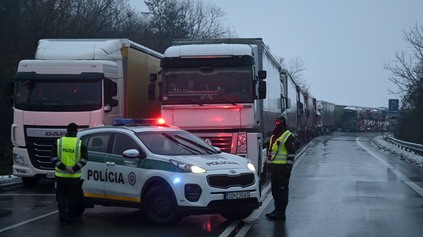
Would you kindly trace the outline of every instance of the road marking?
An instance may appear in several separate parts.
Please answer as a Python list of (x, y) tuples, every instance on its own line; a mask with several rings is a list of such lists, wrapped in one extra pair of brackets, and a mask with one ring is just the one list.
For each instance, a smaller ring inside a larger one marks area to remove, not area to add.
[(53, 215), (59, 212), (58, 211), (57, 209), (56, 211), (55, 211), (33, 218), (19, 223), (2, 229), (0, 229), (0, 233), (4, 232), (11, 229), (21, 226), (34, 221), (47, 217), (51, 215)]
[(423, 189), (419, 186), (410, 180), (399, 171), (393, 167), (393, 166), (388, 163), (382, 158), (367, 148), (363, 145), (361, 143), (359, 140), (360, 137), (358, 137), (357, 136), (356, 141), (358, 144), (360, 146), (365, 150), (371, 155), (377, 159), (384, 165), (394, 173), (399, 179), (405, 183), (411, 188), (415, 191), (421, 196), (423, 197)]
[(257, 209), (247, 218), (243, 221), (235, 221), (230, 224), (219, 236), (220, 237), (225, 237), (229, 236), (234, 232), (236, 228), (242, 226), (240, 230), (238, 231), (237, 232), (236, 236), (244, 236), (251, 227), (256, 219), (258, 218), (265, 209), (271, 200), (273, 199), (272, 195), (265, 195), (269, 192), (271, 186), (270, 183), (262, 190), (262, 197), (266, 196), (266, 199), (263, 201), (261, 206)]
[(28, 196), (26, 197), (32, 197), (36, 196), (41, 197), (54, 197), (57, 195), (55, 194), (25, 194), (13, 193), (10, 193), (6, 194), (0, 194), (0, 197), (12, 197), (17, 196), (24, 197)]
[[(245, 236), (249, 229), (255, 224), (255, 220), (259, 218), (262, 213), (273, 199), (272, 195), (268, 194), (270, 195), (266, 195), (266, 197), (262, 204), (262, 206), (258, 209), (253, 212), (251, 216), (244, 220), (247, 222), (244, 225), (238, 232), (235, 236), (236, 237), (241, 237)], [(272, 185), (268, 184), (265, 189), (269, 190), (271, 186)], [(268, 192), (266, 191), (267, 192), (262, 192), (265, 194)]]

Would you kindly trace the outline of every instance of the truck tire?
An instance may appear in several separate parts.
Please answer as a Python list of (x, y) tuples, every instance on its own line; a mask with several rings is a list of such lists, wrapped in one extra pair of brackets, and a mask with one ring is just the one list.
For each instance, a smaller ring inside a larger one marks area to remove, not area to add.
[(22, 177), (22, 181), (25, 187), (30, 188), (28, 187), (33, 187), (37, 186), (39, 182), (39, 178), (37, 177)]
[(231, 220), (241, 220), (246, 218), (251, 215), (251, 213), (255, 210), (253, 209), (248, 209), (244, 210), (240, 210), (234, 211), (223, 212), (219, 214), (226, 219)]
[(145, 197), (145, 202), (143, 206), (145, 208), (145, 212), (148, 218), (155, 223), (161, 225), (171, 225), (175, 224), (179, 221), (181, 217), (179, 213), (177, 204), (175, 196), (171, 188), (165, 185), (159, 185), (154, 187), (149, 190)]

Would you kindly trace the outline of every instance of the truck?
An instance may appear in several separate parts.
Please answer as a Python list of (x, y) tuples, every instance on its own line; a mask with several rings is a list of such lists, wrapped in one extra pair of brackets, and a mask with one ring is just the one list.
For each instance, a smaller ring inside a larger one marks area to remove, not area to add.
[[(275, 127), (275, 118), (284, 112), (287, 96), (284, 83), (281, 79), (282, 67), (271, 53), (261, 38), (227, 38), (223, 39), (189, 39), (175, 40), (170, 47), (165, 50), (161, 63), (161, 78), (159, 99), (161, 103), (161, 114), (168, 124), (175, 125), (191, 132), (202, 138), (208, 143), (224, 152), (235, 154), (251, 160), (260, 174), (262, 173), (266, 155), (266, 151), (272, 132)], [(188, 84), (196, 84), (198, 87), (189, 87)], [(153, 79), (151, 89), (156, 84)]]
[(318, 100), (316, 103), (316, 127), (319, 135), (323, 135), (332, 133), (335, 129), (336, 125), (335, 120), (335, 109), (336, 105), (333, 103), (326, 101), (322, 100)]
[(317, 101), (315, 97), (314, 97), (308, 92), (303, 92), (305, 103), (304, 109), (305, 125), (305, 141), (308, 142), (312, 140), (313, 138), (317, 136), (317, 132), (316, 127), (317, 129), (316, 120), (316, 105)]
[(128, 39), (41, 39), (38, 43), (34, 59), (25, 59), (19, 62), (14, 85), (13, 123), (11, 127), (11, 139), (13, 146), (13, 174), (22, 178), (24, 185), (29, 186), (37, 184), (40, 178), (54, 178), (54, 168), (50, 160), (50, 154), (53, 142), (66, 133), (66, 126), (71, 122), (77, 123), (80, 129), (111, 124), (114, 118), (160, 117), (160, 102), (149, 102), (147, 93), (150, 73), (157, 73), (160, 69), (160, 60), (163, 55)]
[(296, 138), (296, 147), (298, 148), (304, 143), (305, 139), (305, 131), (304, 102), (304, 96), (298, 83), (294, 80), (289, 72), (285, 68), (281, 73), (282, 80), (284, 83), (284, 93), (285, 97), (284, 102), (285, 103), (283, 115), (286, 116), (288, 129), (293, 133)]
[(344, 132), (358, 132), (363, 130), (363, 118), (362, 114), (363, 108), (358, 106), (346, 106), (343, 110), (342, 116), (340, 121), (341, 125), (341, 130)]

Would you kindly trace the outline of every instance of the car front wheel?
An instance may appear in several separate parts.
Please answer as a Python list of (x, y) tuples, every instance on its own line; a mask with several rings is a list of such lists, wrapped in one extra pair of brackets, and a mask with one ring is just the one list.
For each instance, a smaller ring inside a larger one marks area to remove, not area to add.
[(153, 187), (149, 190), (145, 197), (145, 201), (144, 206), (147, 217), (154, 222), (160, 225), (170, 225), (175, 224), (179, 221), (181, 217), (178, 211), (178, 207), (177, 205), (175, 196), (172, 190), (168, 186), (163, 185)]

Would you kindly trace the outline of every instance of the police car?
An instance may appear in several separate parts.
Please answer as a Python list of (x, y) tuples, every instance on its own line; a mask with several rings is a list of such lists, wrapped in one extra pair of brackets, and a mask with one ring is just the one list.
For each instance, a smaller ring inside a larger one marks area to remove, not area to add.
[(109, 126), (90, 128), (79, 132), (78, 136), (88, 148), (89, 153), (87, 165), (82, 170), (84, 200), (87, 208), (96, 205), (134, 207), (142, 209), (148, 218), (158, 224), (174, 224), (187, 215), (218, 213), (228, 220), (237, 220), (246, 218), (261, 205), (261, 195), (259, 185), (259, 179), (254, 167), (250, 161), (242, 157), (222, 152), (217, 148), (211, 146), (199, 137), (178, 128), (164, 125), (151, 125), (151, 120), (141, 120), (121, 119), (114, 121), (114, 126)]

